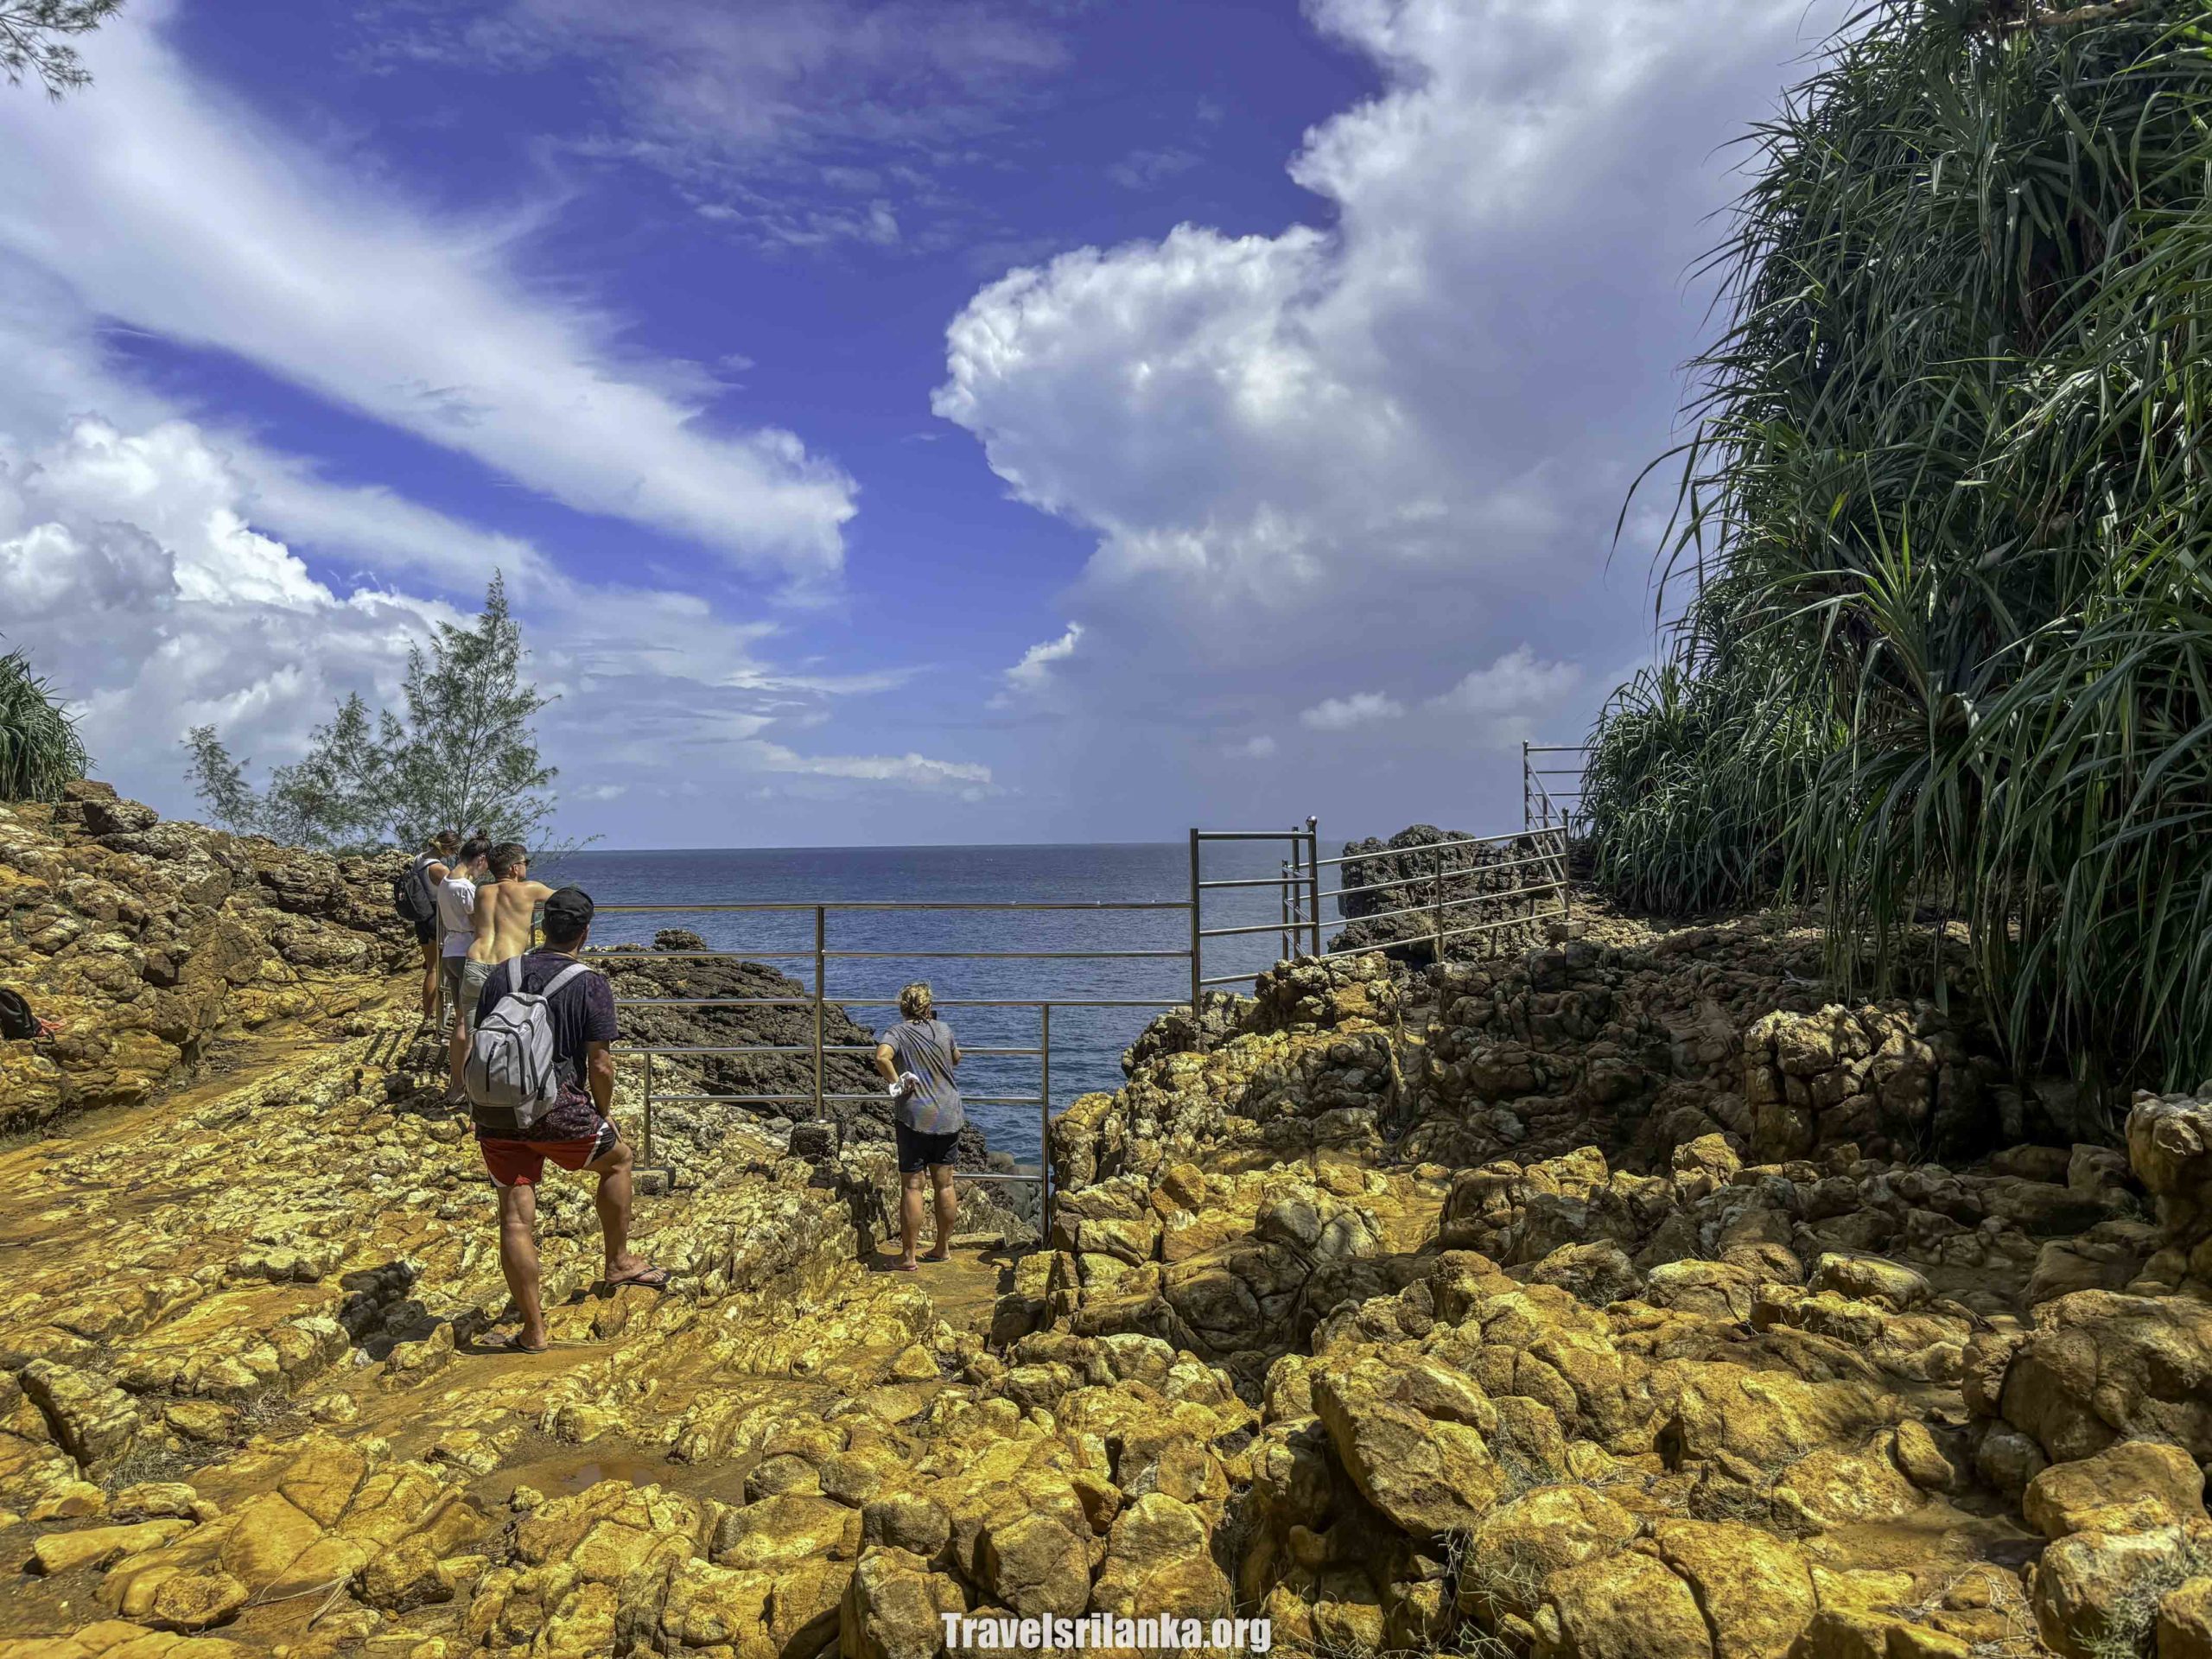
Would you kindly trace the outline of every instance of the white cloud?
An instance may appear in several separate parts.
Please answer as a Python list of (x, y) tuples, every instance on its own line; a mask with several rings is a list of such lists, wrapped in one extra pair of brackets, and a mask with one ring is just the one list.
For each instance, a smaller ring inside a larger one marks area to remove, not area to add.
[(1531, 648), (1524, 644), (1483, 667), (1469, 671), (1450, 690), (1431, 701), (1431, 708), (1472, 715), (1494, 715), (1540, 707), (1558, 701), (1576, 687), (1581, 677), (1578, 666), (1567, 663), (1539, 661)]
[(974, 798), (992, 790), (993, 774), (988, 766), (939, 760), (912, 752), (898, 756), (803, 755), (773, 741), (754, 741), (742, 746), (760, 770), (841, 779), (897, 783), (921, 788), (954, 788)]
[(1033, 698), (1046, 691), (1052, 683), (1053, 665), (1068, 660), (1074, 653), (1084, 631), (1081, 624), (1071, 622), (1058, 639), (1030, 645), (1020, 661), (1002, 671), (1007, 688), (991, 701), (994, 707), (1007, 707), (1019, 698)]
[[(1679, 389), (1674, 368), (1695, 348), (1702, 305), (1683, 288), (1727, 193), (1726, 143), (1766, 111), (1831, 4), (1807, 12), (1755, 0), (1306, 0), (1313, 25), (1375, 66), (1382, 92), (1312, 128), (1288, 170), (1317, 200), (1314, 222), (1249, 235), (1185, 223), (1155, 239), (1071, 250), (984, 286), (947, 328), (947, 374), (932, 406), (974, 435), (1016, 498), (1090, 531), (1096, 543), (1069, 607), (1086, 627), (1082, 694), (1103, 720), (1197, 718), (1191, 743), (1277, 706), (1302, 707), (1319, 683), (1399, 682), (1406, 664), (1509, 652), (1521, 637), (1546, 658), (1616, 658), (1649, 626), (1635, 582), (1603, 592), (1613, 527), (1629, 481), (1669, 440)], [(1384, 718), (1376, 703), (1335, 698), (1308, 712), (1326, 730)]]
[(1376, 692), (1359, 692), (1343, 698), (1330, 698), (1301, 712), (1299, 717), (1301, 723), (1313, 730), (1334, 732), (1350, 729), (1362, 725), (1402, 717), (1406, 710), (1401, 703), (1388, 696)]
[[(394, 703), (410, 646), (463, 613), (443, 600), (372, 584), (343, 593), (315, 575), (294, 550), (248, 522), (251, 490), (225, 448), (192, 423), (173, 418), (137, 431), (86, 416), (41, 447), (0, 440), (0, 622), (78, 710), (98, 772), (167, 810), (192, 812), (179, 740), (191, 725), (214, 723), (235, 752), (264, 766), (297, 758), (308, 731), (349, 690)], [(571, 804), (610, 804), (677, 764), (713, 779), (726, 772), (809, 773), (862, 787), (988, 792), (989, 768), (910, 753), (896, 757), (810, 756), (763, 734), (809, 725), (830, 696), (885, 682), (788, 672), (758, 654), (779, 631), (772, 623), (726, 621), (696, 594), (576, 584), (550, 572), (517, 601), (538, 683), (561, 698), (537, 722), (547, 757), (563, 769), (563, 798)]]
[(517, 250), (532, 217), (478, 222), (442, 217), (401, 198), (361, 167), (305, 149), (193, 75), (162, 38), (168, 6), (135, 8), (130, 28), (103, 31), (86, 50), (98, 88), (56, 106), (35, 99), (0, 99), (0, 127), (12, 161), (0, 174), (0, 247), (59, 281), (87, 310), (186, 344), (226, 350), (335, 403), (459, 453), (572, 507), (639, 522), (701, 542), (741, 564), (817, 582), (836, 573), (855, 486), (788, 431), (715, 429), (703, 413), (714, 384), (696, 367), (626, 353), (611, 319), (527, 281)]
[(1267, 760), (1277, 753), (1278, 746), (1277, 740), (1266, 733), (1253, 736), (1231, 747), (1230, 753), (1238, 758), (1255, 760)]

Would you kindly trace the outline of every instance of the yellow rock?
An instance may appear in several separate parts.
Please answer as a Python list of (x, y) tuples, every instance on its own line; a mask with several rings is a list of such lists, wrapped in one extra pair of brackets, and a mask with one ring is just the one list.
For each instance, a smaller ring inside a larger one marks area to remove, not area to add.
[(191, 1528), (193, 1523), (188, 1520), (169, 1519), (44, 1535), (33, 1545), (32, 1558), (35, 1571), (49, 1575), (84, 1567), (103, 1567), (121, 1558), (154, 1549)]

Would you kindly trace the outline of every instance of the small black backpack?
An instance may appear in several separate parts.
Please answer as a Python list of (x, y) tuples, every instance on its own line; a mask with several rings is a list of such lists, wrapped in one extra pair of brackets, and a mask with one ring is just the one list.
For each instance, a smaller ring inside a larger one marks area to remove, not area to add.
[(43, 1027), (34, 1014), (28, 1001), (18, 992), (0, 987), (0, 1040), (29, 1040), (43, 1034)]
[(394, 913), (403, 920), (416, 923), (431, 921), (437, 914), (435, 897), (429, 892), (424, 860), (417, 859), (407, 870), (393, 879), (391, 892)]

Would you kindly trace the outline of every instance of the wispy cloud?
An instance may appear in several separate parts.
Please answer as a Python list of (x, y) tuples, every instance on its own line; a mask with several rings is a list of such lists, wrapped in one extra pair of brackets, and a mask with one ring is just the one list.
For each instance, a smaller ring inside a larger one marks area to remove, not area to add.
[(667, 176), (700, 212), (765, 245), (808, 249), (855, 243), (890, 248), (905, 241), (907, 218), (931, 220), (924, 245), (942, 245), (940, 219), (974, 220), (977, 207), (944, 187), (946, 175), (988, 160), (987, 143), (1002, 137), (1006, 115), (1067, 59), (1056, 31), (1040, 24), (1035, 8), (985, 0), (385, 0), (366, 10), (375, 32), (360, 48), (364, 60), (397, 67), (416, 61), (507, 73), (583, 64), (605, 90), (591, 124), (562, 137), (571, 153), (594, 160), (639, 163)]
[(1134, 190), (1150, 189), (1199, 165), (1204, 159), (1198, 152), (1178, 147), (1135, 149), (1108, 168), (1108, 176), (1119, 186)]
[(197, 78), (163, 41), (164, 6), (153, 3), (86, 48), (99, 92), (54, 107), (32, 99), (0, 99), (0, 130), (14, 160), (0, 175), (0, 248), (61, 283), (88, 311), (189, 345), (230, 352), (292, 385), (479, 461), (496, 473), (579, 510), (636, 521), (697, 541), (742, 565), (812, 583), (835, 577), (842, 559), (842, 525), (855, 510), (851, 480), (786, 430), (714, 429), (703, 411), (714, 385), (695, 366), (631, 353), (614, 320), (577, 301), (556, 297), (527, 277), (515, 251), (531, 213), (494, 221), (456, 219), (431, 212), (336, 159), (306, 149)]

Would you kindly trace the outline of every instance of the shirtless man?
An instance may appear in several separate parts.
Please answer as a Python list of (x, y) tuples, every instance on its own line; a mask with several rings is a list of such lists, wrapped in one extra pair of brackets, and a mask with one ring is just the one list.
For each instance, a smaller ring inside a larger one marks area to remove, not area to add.
[(475, 1013), (483, 988), (496, 967), (531, 950), (536, 908), (554, 892), (548, 885), (528, 879), (526, 849), (512, 842), (493, 846), (489, 857), (489, 878), (476, 887), (474, 913), (475, 933), (461, 970), (460, 1002), (462, 1016), (455, 1020), (449, 1046), (449, 1093), (459, 1098), (461, 1076), (474, 1030)]

